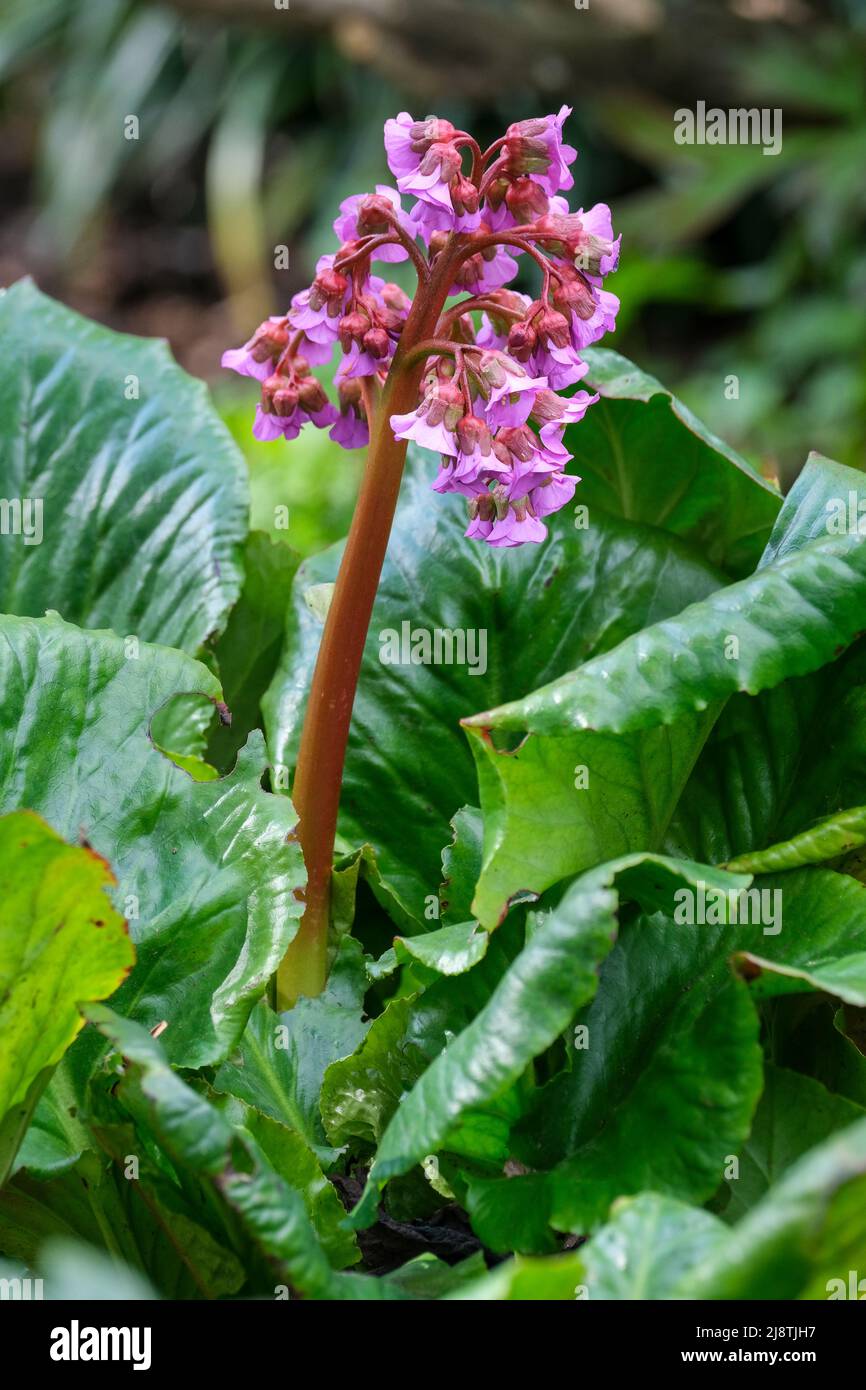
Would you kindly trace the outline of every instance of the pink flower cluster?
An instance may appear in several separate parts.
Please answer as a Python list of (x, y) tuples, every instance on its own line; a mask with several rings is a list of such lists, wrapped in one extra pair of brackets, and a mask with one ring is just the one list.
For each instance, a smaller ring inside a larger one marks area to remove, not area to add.
[[(396, 440), (412, 440), (442, 456), (434, 490), (462, 494), (470, 507), (467, 535), (499, 548), (542, 541), (548, 532), (542, 519), (569, 502), (579, 479), (564, 470), (571, 459), (563, 435), (599, 397), (580, 390), (564, 396), (588, 372), (581, 351), (613, 329), (620, 301), (602, 285), (620, 255), (607, 205), (571, 212), (562, 193), (574, 186), (570, 169), (577, 152), (563, 141), (563, 124), (571, 109), (563, 107), (557, 115), (515, 123), (484, 153), (470, 135), (434, 115), (418, 122), (405, 112), (385, 124), (385, 150), (396, 185), (346, 199), (334, 224), (339, 250), (320, 259), (312, 286), (295, 296), (288, 314), (265, 321), (243, 348), (224, 353), (223, 365), (262, 382), (254, 432), (260, 439), (295, 438), (305, 423), (330, 429), (331, 437), (348, 449), (365, 445), (388, 374), (414, 370), (422, 375), (417, 406), (389, 421)], [(412, 259), (419, 279), (415, 299), (371, 272), (372, 261), (391, 264)], [(543, 283), (536, 299), (506, 288), (518, 273), (521, 256), (536, 262)], [(340, 408), (333, 406), (310, 367), (329, 361), (338, 345), (342, 355), (334, 380)], [(437, 322), (433, 337), (417, 337), (416, 324)], [(430, 296), (439, 294), (432, 320)]]

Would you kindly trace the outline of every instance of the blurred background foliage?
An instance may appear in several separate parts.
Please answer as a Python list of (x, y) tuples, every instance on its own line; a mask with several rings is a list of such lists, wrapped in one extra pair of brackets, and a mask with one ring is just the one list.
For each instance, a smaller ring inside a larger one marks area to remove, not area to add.
[[(219, 356), (309, 281), (316, 257), (332, 246), (331, 223), (340, 199), (388, 178), (381, 142), (383, 120), (400, 109), (444, 115), (489, 141), (511, 120), (573, 104), (571, 138), (580, 148), (572, 206), (607, 200), (624, 239), (621, 268), (611, 284), (623, 303), (618, 332), (608, 343), (659, 376), (718, 432), (787, 486), (812, 447), (857, 467), (866, 467), (866, 15), (865, 0), (423, 0), (26, 0), (5, 0), (0, 13), (0, 282), (31, 273), (45, 290), (115, 328), (167, 337), (182, 364), (212, 383), (220, 409), (251, 462), (254, 524), (273, 530), (274, 507), (289, 506), (291, 543), (307, 553), (345, 532), (359, 466), (319, 432), (304, 431), (302, 446), (258, 445), (249, 434), (256, 389), (220, 373)], [(779, 107), (783, 112), (783, 148), (774, 158), (757, 146), (682, 146), (675, 144), (673, 112), (700, 100), (711, 106)], [(739, 397), (725, 390), (730, 376), (739, 378)]]

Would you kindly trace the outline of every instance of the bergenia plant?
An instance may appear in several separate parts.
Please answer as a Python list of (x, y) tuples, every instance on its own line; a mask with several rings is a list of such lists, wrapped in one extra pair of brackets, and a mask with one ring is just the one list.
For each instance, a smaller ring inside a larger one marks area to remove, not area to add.
[[(333, 227), (340, 247), (319, 259), (313, 284), (295, 296), (287, 314), (264, 321), (244, 346), (224, 353), (223, 365), (263, 383), (253, 431), (260, 440), (296, 439), (305, 426), (327, 430), (345, 448), (370, 447), (363, 484), (323, 636), (292, 790), (309, 877), (303, 926), (280, 973), (278, 994), (283, 1002), (321, 990), (325, 980), (330, 874), (345, 748), (360, 663), (410, 440), (439, 457), (430, 489), (466, 498), (468, 540), (500, 548), (542, 543), (548, 534), (544, 519), (572, 500), (579, 478), (565, 470), (571, 459), (562, 436), (600, 398), (583, 390), (570, 391), (589, 371), (581, 352), (614, 328), (619, 301), (603, 284), (620, 257), (606, 204), (571, 211), (567, 198), (577, 151), (563, 140), (569, 107), (555, 115), (516, 122), (484, 152), (469, 133), (434, 115), (418, 121), (405, 112), (385, 123), (385, 152), (396, 184), (345, 199)], [(417, 276), (414, 298), (373, 272), (374, 266), (410, 260)], [(331, 402), (311, 369), (335, 357), (338, 406)], [(524, 260), (530, 262), (538, 281), (536, 298), (509, 288)]]
[[(248, 465), (202, 385), (177, 368), (163, 344), (109, 332), (20, 282), (0, 295), (0, 1276), (3, 1291), (35, 1276), (64, 1295), (105, 1297), (229, 1300), (566, 1300), (595, 1337), (599, 1300), (862, 1299), (866, 1277), (866, 486), (863, 473), (812, 453), (787, 496), (646, 372), (602, 344), (619, 306), (604, 282), (619, 253), (606, 207), (568, 210), (574, 151), (563, 142), (564, 112), (512, 126), (488, 151), (443, 119), (397, 116), (384, 131), (393, 183), (346, 199), (313, 284), (224, 361), (262, 386), (255, 433), (287, 456), (367, 446), (366, 467), (348, 541), (300, 559), (282, 537), (250, 529)], [(387, 278), (416, 275), (413, 298)]]

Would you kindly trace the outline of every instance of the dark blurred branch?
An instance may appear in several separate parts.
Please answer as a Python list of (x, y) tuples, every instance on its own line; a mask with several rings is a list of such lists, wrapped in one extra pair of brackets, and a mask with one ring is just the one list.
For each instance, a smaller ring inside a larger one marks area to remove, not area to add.
[(294, 31), (330, 30), (338, 47), (352, 60), (375, 68), (400, 88), (415, 92), (420, 100), (448, 96), (482, 99), (504, 94), (510, 83), (542, 90), (592, 89), (633, 83), (678, 93), (714, 99), (717, 81), (730, 91), (730, 65), (741, 45), (751, 45), (771, 28), (788, 28), (821, 17), (808, 0), (666, 0), (591, 0), (588, 9), (576, 9), (572, 0), (525, 0), (508, 8), (491, 0), (319, 0), (290, 0), (290, 9), (276, 9), (273, 0), (244, 0), (242, 19), (236, 0), (169, 0), (176, 10), (232, 24), (269, 28), (290, 42)]

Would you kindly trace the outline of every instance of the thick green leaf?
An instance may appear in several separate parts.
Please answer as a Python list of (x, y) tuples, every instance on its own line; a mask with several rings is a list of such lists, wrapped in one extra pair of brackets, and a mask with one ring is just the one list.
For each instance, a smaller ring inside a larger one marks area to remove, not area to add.
[(613, 857), (661, 845), (671, 813), (677, 804), (716, 712), (715, 708), (700, 716), (682, 719), (674, 726), (616, 735), (592, 731), (560, 737), (528, 737), (513, 751), (498, 748), (485, 730), (470, 730), (484, 819), (485, 838), (484, 859), (471, 910), (484, 926), (493, 930), (513, 902), (535, 897), (552, 885)]
[(456, 924), (465, 922), (471, 915), (471, 906), (482, 865), (483, 845), (483, 822), (480, 810), (475, 807), (463, 807), (451, 818), (452, 838), (442, 851), (442, 881), (439, 891), (442, 924)]
[(114, 880), (110, 867), (91, 849), (68, 845), (37, 816), (27, 811), (0, 817), (0, 871), (4, 892), (0, 908), (0, 1034), (4, 1040), (0, 1057), (0, 1184), (7, 1176), (30, 1115), (48, 1078), (84, 1023), (78, 1004), (102, 999), (114, 992), (132, 967), (135, 954), (122, 917), (112, 907), (105, 890)]
[[(814, 827), (816, 820), (861, 804), (866, 773), (866, 697), (866, 644), (860, 639), (849, 651), (814, 674), (787, 682), (754, 698), (739, 694), (729, 704), (707, 742), (673, 820), (665, 844), (666, 850), (713, 862), (726, 861), (776, 845)], [(846, 522), (852, 518), (856, 527), (866, 499), (863, 474), (812, 454), (786, 499), (764, 557), (765, 565), (792, 556), (828, 533), (830, 523), (844, 507)]]
[(750, 572), (756, 565), (781, 503), (777, 492), (738, 454), (704, 427), (693, 414), (655, 379), (612, 350), (592, 348), (584, 353), (590, 369), (586, 383), (603, 397), (580, 424), (567, 431), (566, 443), (575, 456), (575, 468), (583, 480), (577, 500), (612, 514), (663, 528), (691, 541), (708, 559), (738, 577)]
[(254, 728), (262, 727), (260, 702), (275, 673), (282, 645), (286, 615), (291, 601), (292, 583), (300, 558), (285, 544), (274, 542), (264, 533), (252, 532), (248, 537), (244, 554), (245, 574), (243, 592), (231, 612), (226, 628), (215, 647), (215, 655), (226, 703), (231, 713), (231, 724), (221, 723), (210, 736), (209, 760), (221, 768), (228, 768)]
[(822, 997), (798, 996), (785, 1002), (795, 1013), (794, 1022), (786, 1029), (777, 1046), (777, 1059), (781, 1065), (813, 1078), (835, 1095), (843, 1097), (866, 1109), (866, 1058), (847, 1034), (847, 1010)]
[(758, 1205), (732, 1229), (729, 1239), (710, 1252), (680, 1283), (677, 1296), (689, 1299), (788, 1299), (800, 1297), (826, 1299), (831, 1291), (829, 1280), (838, 1278), (847, 1284), (849, 1270), (862, 1270), (866, 1257), (866, 1120), (859, 1120), (801, 1158)]
[(400, 1298), (400, 1290), (379, 1286), (379, 1281), (334, 1271), (313, 1226), (302, 1194), (272, 1167), (260, 1143), (252, 1143), (207, 1098), (187, 1085), (168, 1064), (159, 1042), (137, 1025), (117, 1016), (103, 1006), (90, 1006), (88, 1016), (127, 1060), (124, 1075), (113, 1091), (135, 1121), (151, 1132), (177, 1169), (188, 1171), (205, 1184), (222, 1211), (227, 1231), (236, 1217), (248, 1237), (266, 1259), (278, 1263), (273, 1293), (278, 1294), (280, 1277), (286, 1280), (285, 1287), (311, 1298)]
[(783, 842), (749, 853), (736, 856), (725, 866), (733, 871), (755, 874), (772, 873), (811, 864), (820, 864), (866, 844), (866, 805), (838, 812)]
[(355, 1052), (370, 1025), (364, 1019), (363, 1004), (367, 981), (359, 944), (350, 937), (344, 939), (324, 992), (313, 999), (301, 998), (291, 1010), (277, 1015), (263, 1000), (253, 1010), (238, 1048), (216, 1073), (214, 1089), (239, 1098), (258, 1111), (300, 1134), (323, 1162), (332, 1162), (337, 1152), (326, 1145), (319, 1105), (323, 1077), (331, 1064)]
[(0, 607), (4, 612), (37, 616), (52, 608), (84, 627), (112, 627), (117, 633), (195, 651), (212, 631), (221, 629), (241, 586), (241, 546), (246, 532), (247, 486), (243, 458), (211, 406), (205, 388), (177, 367), (163, 342), (115, 334), (42, 295), (30, 281), (22, 281), (0, 296), (0, 431), (6, 443), (0, 465), (0, 495), (6, 499), (39, 501), (42, 543), (27, 543), (27, 535), (8, 536), (0, 550)]
[(471, 1301), (571, 1301), (581, 1296), (583, 1270), (579, 1254), (567, 1253), (543, 1259), (519, 1258), (502, 1263), (496, 1269), (467, 1287), (447, 1295), (447, 1299)]
[(551, 1208), (551, 1191), (547, 1175), (543, 1173), (505, 1179), (480, 1177), (473, 1174), (467, 1176), (465, 1205), (474, 1231), (485, 1247), (499, 1254), (513, 1253), (527, 1255), (553, 1252), (558, 1246), (550, 1226)]
[(445, 926), (433, 932), (411, 937), (395, 937), (395, 955), (399, 961), (410, 963), (414, 961), (433, 971), (447, 976), (462, 974), (480, 961), (486, 953), (489, 943), (489, 934), (472, 921)]
[(827, 535), (761, 569), (758, 573), (692, 604), (676, 617), (661, 621), (624, 640), (616, 649), (585, 663), (577, 670), (521, 699), (463, 721), (472, 731), (497, 729), (558, 736), (571, 730), (590, 729), (620, 733), (672, 722), (740, 691), (755, 694), (793, 676), (804, 675), (833, 660), (859, 632), (866, 591), (866, 545), (860, 537)]
[(756, 886), (762, 894), (772, 894), (777, 907), (778, 934), (768, 933), (761, 942), (746, 946), (737, 940), (734, 964), (757, 997), (811, 989), (823, 990), (854, 1006), (866, 1007), (866, 886), (849, 876), (818, 868), (798, 870), (758, 880)]
[(118, 1168), (113, 1171), (91, 1153), (54, 1181), (36, 1181), (21, 1173), (0, 1194), (0, 1249), (21, 1259), (31, 1268), (42, 1272), (44, 1245), (55, 1239), (84, 1241), (92, 1248), (106, 1251), (115, 1261), (143, 1273), (164, 1297), (184, 1299), (213, 1298), (236, 1293), (244, 1284), (244, 1271), (238, 1259), (225, 1249), (195, 1217), (201, 1217), (201, 1208), (192, 1210), (164, 1180), (155, 1188), (148, 1162), (143, 1159), (139, 1180), (128, 1180), (123, 1172), (128, 1154), (137, 1155), (134, 1137), (126, 1135)]
[[(440, 854), (453, 833), (449, 823), (460, 807), (477, 802), (476, 775), (458, 722), (474, 708), (521, 694), (615, 644), (629, 634), (717, 588), (720, 576), (674, 537), (593, 511), (587, 529), (576, 529), (568, 512), (553, 517), (548, 542), (505, 554), (464, 540), (465, 508), (460, 498), (432, 495), (430, 458), (421, 451), (409, 461), (369, 632), (354, 711), (342, 793), (340, 831), (349, 848), (369, 841), (375, 848), (381, 872), (415, 923), (424, 924), (428, 899), (435, 899), (441, 877)], [(575, 763), (589, 761), (569, 751), (555, 772), (561, 810), (572, 822), (563, 834), (591, 841), (591, 850), (571, 858), (571, 871), (658, 841), (694, 760), (700, 739), (678, 752), (667, 735), (650, 734), (645, 751), (629, 746), (622, 755), (608, 742), (593, 762), (594, 776), (588, 791), (575, 791)], [(339, 550), (306, 561), (298, 572), (281, 667), (264, 703), (270, 750), (276, 765), (291, 766), (323, 623), (304, 600), (310, 588), (335, 579)], [(464, 639), (466, 663), (390, 664), (390, 634), (439, 631), (460, 634), (450, 654), (458, 657)]]
[[(476, 752), (485, 825), (485, 861), (473, 908), (484, 925), (493, 925), (516, 890), (541, 890), (591, 861), (590, 836), (575, 839), (573, 806), (589, 806), (586, 788), (569, 799), (567, 773), (582, 763), (590, 796), (594, 783), (606, 790), (611, 778), (605, 758), (621, 761), (633, 745), (619, 736), (649, 731), (661, 743), (654, 762), (663, 770), (661, 782), (644, 757), (631, 757), (632, 778), (640, 771), (653, 787), (659, 812), (656, 824), (643, 825), (640, 843), (654, 848), (662, 844), (669, 816), (722, 701), (739, 690), (755, 694), (832, 662), (859, 631), (866, 590), (866, 546), (858, 535), (825, 535), (761, 568), (753, 577), (708, 596), (674, 618), (657, 623), (525, 698), (464, 720)], [(720, 820), (711, 801), (701, 815), (707, 778), (700, 775), (682, 819), (694, 845), (694, 824)], [(503, 750), (493, 738), (522, 733), (524, 737), (516, 751)], [(621, 821), (623, 804), (604, 796), (601, 805)], [(725, 766), (721, 776), (730, 780), (740, 769), (740, 761)], [(646, 732), (636, 747), (645, 750)]]
[(253, 1110), (248, 1110), (243, 1121), (244, 1127), (259, 1147), (276, 1174), (302, 1196), (310, 1219), (332, 1266), (340, 1269), (356, 1263), (361, 1257), (354, 1234), (345, 1229), (345, 1211), (336, 1189), (324, 1176), (318, 1159), (300, 1134)]
[[(545, 1088), (514, 1136), (514, 1154), (533, 1169), (551, 1168), (550, 1215), (554, 1228), (582, 1234), (601, 1225), (614, 1198), (649, 1190), (687, 1200), (704, 1201), (719, 1187), (729, 1158), (737, 1154), (747, 1135), (763, 1082), (757, 1015), (745, 985), (731, 976), (729, 957), (737, 945), (764, 938), (761, 924), (733, 925), (731, 904), (723, 904), (720, 924), (682, 921), (663, 911), (627, 920), (604, 966), (593, 1002), (577, 1016), (571, 1065)], [(708, 871), (693, 871), (698, 883), (714, 884)], [(730, 885), (741, 892), (743, 878)]]
[[(421, 994), (394, 998), (372, 1025), (356, 1053), (328, 1067), (321, 1090), (320, 1104), (325, 1129), (334, 1144), (345, 1144), (355, 1139), (372, 1146), (379, 1142), (401, 1101), (429, 1065), (485, 1006), (509, 962), (502, 942), (507, 933), (500, 933), (478, 966), (456, 977), (435, 979)], [(452, 1150), (480, 1161), (506, 1158), (509, 1127), (519, 1113), (514, 1095), (507, 1094), (499, 1104), (466, 1111), (460, 1127), (449, 1136)]]
[(140, 643), (132, 656), (123, 640), (108, 632), (85, 633), (53, 616), (42, 619), (0, 618), (0, 685), (4, 690), (3, 724), (0, 728), (0, 782), (4, 809), (23, 807), (35, 810), (66, 839), (84, 835), (96, 851), (111, 860), (118, 882), (115, 900), (128, 919), (139, 960), (116, 1000), (116, 1007), (150, 1027), (167, 1022), (165, 1042), (172, 1060), (192, 1067), (220, 1061), (240, 1037), (252, 1004), (260, 997), (295, 932), (302, 909), (303, 868), (290, 801), (263, 792), (260, 781), (265, 759), (261, 735), (253, 736), (231, 775), (220, 781), (196, 782), (157, 750), (147, 734), (151, 716), (172, 694), (198, 691), (218, 701), (220, 688), (208, 670), (180, 653)]
[(737, 1176), (726, 1180), (730, 1197), (724, 1209), (725, 1221), (736, 1219), (753, 1207), (796, 1161), (835, 1132), (866, 1116), (866, 1110), (831, 1092), (815, 1080), (784, 1068), (768, 1065), (765, 1071), (764, 1091), (756, 1111), (750, 1135), (739, 1158)]
[[(395, 1113), (379, 1145), (363, 1199), (352, 1215), (355, 1225), (371, 1224), (378, 1194), (391, 1177), (406, 1172), (427, 1155), (448, 1146), (449, 1137), (467, 1111), (497, 1098), (517, 1081), (529, 1062), (559, 1037), (579, 1007), (592, 998), (598, 984), (598, 966), (611, 949), (616, 933), (617, 886), (624, 897), (633, 896), (650, 908), (670, 904), (675, 889), (707, 881), (739, 888), (747, 882), (699, 866), (638, 854), (591, 871), (575, 884), (548, 918), (541, 923), (480, 1012), (428, 1068)], [(735, 1022), (736, 1034), (723, 1045), (740, 1066), (749, 1057), (757, 1025), (745, 989), (731, 982), (739, 1007), (735, 1015), (717, 1019), (715, 1033)], [(725, 1082), (730, 1108), (742, 1126), (741, 1111), (757, 1099), (757, 1090), (747, 1071), (748, 1101), (740, 1101), (740, 1086)], [(714, 1035), (706, 1044), (722, 1041)]]
[(610, 1220), (580, 1250), (586, 1296), (589, 1300), (665, 1300), (684, 1277), (684, 1273), (708, 1256), (727, 1239), (728, 1231), (722, 1222), (707, 1212), (655, 1193), (644, 1193), (634, 1197), (624, 1198), (614, 1204)]

